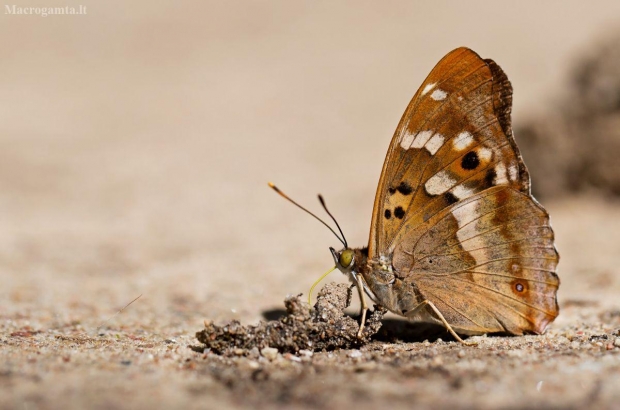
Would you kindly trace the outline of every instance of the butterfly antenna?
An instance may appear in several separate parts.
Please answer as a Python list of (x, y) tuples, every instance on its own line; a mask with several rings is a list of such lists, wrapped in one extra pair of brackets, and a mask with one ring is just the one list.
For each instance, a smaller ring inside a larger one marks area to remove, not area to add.
[(319, 193), (318, 198), (321, 204), (328, 215), (329, 215), (336, 225), (343, 239), (343, 243), (346, 249), (347, 247), (348, 249), (348, 245), (345, 237), (342, 230), (334, 216), (331, 214), (327, 207), (324, 199), (321, 194), (320, 195)]
[[(317, 216), (293, 200), (285, 194), (276, 186), (271, 182), (268, 183), (270, 189), (271, 188), (277, 193), (281, 196), (295, 205), (313, 217), (320, 222), (330, 230), (338, 239), (347, 248), (346, 240), (340, 238), (336, 232), (325, 222)], [(336, 224), (341, 233), (342, 233), (337, 223)], [(325, 205), (321, 198), (321, 200), (324, 207)]]

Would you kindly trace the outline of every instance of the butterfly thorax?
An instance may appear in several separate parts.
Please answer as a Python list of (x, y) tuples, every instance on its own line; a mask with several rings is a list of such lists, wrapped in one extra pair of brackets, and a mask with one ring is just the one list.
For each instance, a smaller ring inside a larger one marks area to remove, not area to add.
[(356, 276), (360, 275), (363, 279), (364, 290), (374, 302), (399, 315), (406, 315), (408, 311), (412, 311), (425, 299), (415, 284), (405, 280), (393, 267), (391, 258), (387, 256), (382, 256), (378, 258), (368, 258), (368, 249), (364, 247), (355, 249), (345, 248), (338, 252), (332, 250), (338, 269), (343, 273), (349, 276), (352, 282), (356, 284)]

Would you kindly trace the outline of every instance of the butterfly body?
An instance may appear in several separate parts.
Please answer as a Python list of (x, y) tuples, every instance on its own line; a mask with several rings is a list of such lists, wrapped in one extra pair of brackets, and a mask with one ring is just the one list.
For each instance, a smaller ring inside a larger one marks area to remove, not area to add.
[(542, 333), (558, 314), (556, 297), (559, 281), (555, 271), (559, 257), (554, 245), (554, 237), (547, 212), (531, 195), (529, 175), (512, 135), (510, 119), (512, 88), (504, 72), (491, 60), (484, 60), (471, 50), (462, 47), (449, 53), (436, 65), (409, 104), (398, 126), (387, 153), (375, 199), (368, 248), (332, 251), (338, 267), (356, 282), (363, 299), (362, 289), (378, 304), (397, 314), (413, 320), (439, 323), (460, 334), (469, 335), (496, 332), (516, 334)]

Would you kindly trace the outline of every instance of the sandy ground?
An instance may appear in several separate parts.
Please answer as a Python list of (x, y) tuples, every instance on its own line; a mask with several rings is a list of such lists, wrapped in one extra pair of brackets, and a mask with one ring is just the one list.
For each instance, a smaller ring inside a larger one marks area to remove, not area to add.
[[(613, 29), (620, 2), (524, 2), (499, 10), (483, 2), (394, 3), (382, 8), (371, 3), (230, 3), (226, 8), (182, 2), (147, 7), (145, 2), (92, 2), (87, 16), (1, 16), (0, 35), (17, 40), (2, 42), (0, 126), (0, 408), (229, 408), (233, 407), (332, 408), (338, 406), (412, 408), (447, 406), (455, 408), (616, 407), (620, 399), (620, 202), (587, 194), (542, 199), (551, 215), (561, 259), (560, 315), (545, 336), (475, 338), (478, 347), (464, 346), (388, 315), (378, 339), (359, 349), (289, 355), (222, 357), (192, 350), (205, 319), (221, 324), (234, 319), (248, 325), (280, 315), (286, 295), (302, 293), (333, 263), (327, 247), (337, 245), (330, 233), (268, 190), (266, 182), (272, 179), (299, 201), (319, 211), (314, 194), (322, 191), (353, 245), (366, 243), (375, 188), (389, 139), (406, 104), (434, 63), (448, 50), (464, 44), (501, 63), (515, 87), (515, 123), (535, 111), (538, 117), (560, 86), (567, 66), (581, 48)], [(116, 317), (115, 312), (141, 294), (141, 298)], [(328, 280), (345, 281), (337, 272)]]

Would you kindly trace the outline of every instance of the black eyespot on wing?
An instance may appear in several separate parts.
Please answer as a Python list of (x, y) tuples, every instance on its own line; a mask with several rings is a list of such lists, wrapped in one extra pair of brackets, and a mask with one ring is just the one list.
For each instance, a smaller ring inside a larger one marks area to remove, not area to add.
[(447, 192), (444, 194), (444, 198), (447, 204), (450, 205), (454, 204), (454, 203), (458, 202), (459, 199), (453, 194), (451, 192)]
[(478, 156), (478, 155), (475, 151), (471, 151), (466, 154), (462, 157), (461, 167), (466, 170), (473, 170), (475, 169), (479, 166), (480, 162)]
[(396, 191), (396, 189), (394, 188), (390, 188), (392, 187), (388, 188), (388, 191), (390, 195), (393, 195)]
[(494, 168), (491, 168), (487, 170), (485, 177), (485, 182), (488, 187), (493, 186), (496, 176), (496, 172)]
[(384, 213), (384, 217), (387, 219), (390, 219), (391, 217), (391, 211), (388, 209), (386, 209)]
[(515, 288), (517, 292), (522, 292), (524, 291), (524, 287), (523, 284), (519, 283), (516, 283)]
[(412, 188), (407, 182), (403, 181), (402, 181), (396, 189), (399, 192), (404, 195), (409, 195), (411, 194), (413, 190)]
[(395, 207), (394, 213), (395, 217), (399, 219), (403, 219), (405, 213), (404, 209), (400, 206), (399, 205), (396, 209)]

